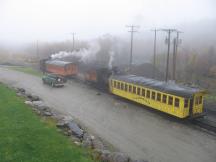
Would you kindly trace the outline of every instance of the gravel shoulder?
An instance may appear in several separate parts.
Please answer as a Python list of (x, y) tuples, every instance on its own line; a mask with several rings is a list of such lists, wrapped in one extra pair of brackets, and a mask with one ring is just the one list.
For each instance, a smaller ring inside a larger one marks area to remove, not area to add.
[(107, 141), (117, 149), (122, 151), (134, 158), (138, 159), (140, 158), (149, 160), (151, 162), (183, 162), (181, 161), (188, 162), (213, 162), (216, 158), (216, 137), (201, 131), (167, 119), (159, 114), (148, 110), (141, 106), (126, 102), (108, 94), (102, 93), (99, 95), (95, 89), (76, 81), (69, 81), (64, 88), (52, 88), (41, 83), (41, 78), (15, 71), (10, 70), (0, 67), (0, 81), (17, 87), (22, 87), (28, 90), (28, 91), (41, 97), (45, 102), (63, 113), (72, 115), (75, 118), (80, 121), (89, 129), (99, 136)]

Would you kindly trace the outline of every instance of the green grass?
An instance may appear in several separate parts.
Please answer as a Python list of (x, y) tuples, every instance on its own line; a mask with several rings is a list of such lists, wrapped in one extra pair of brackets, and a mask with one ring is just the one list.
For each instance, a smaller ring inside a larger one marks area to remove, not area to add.
[(43, 120), (33, 112), (31, 108), (23, 103), (23, 99), (17, 97), (14, 91), (1, 84), (0, 85), (0, 162), (92, 162), (90, 156), (89, 151), (82, 148), (72, 143), (69, 139), (58, 132), (53, 121), (49, 120)]
[(42, 75), (43, 77), (43, 73), (34, 69), (30, 67), (9, 67), (9, 69), (18, 71), (33, 75), (41, 77)]

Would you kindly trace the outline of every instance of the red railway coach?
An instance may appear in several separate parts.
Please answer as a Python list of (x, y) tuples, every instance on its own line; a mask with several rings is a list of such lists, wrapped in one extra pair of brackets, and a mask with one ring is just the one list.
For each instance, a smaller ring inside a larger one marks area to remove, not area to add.
[(56, 60), (50, 60), (45, 62), (45, 71), (51, 73), (52, 73), (66, 77), (74, 76), (77, 75), (78, 71), (78, 68), (76, 63), (62, 61)]

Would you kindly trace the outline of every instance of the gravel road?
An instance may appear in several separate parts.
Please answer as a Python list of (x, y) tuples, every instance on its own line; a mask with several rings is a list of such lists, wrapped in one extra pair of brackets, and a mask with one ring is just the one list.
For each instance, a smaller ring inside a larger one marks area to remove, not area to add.
[(11, 85), (24, 88), (32, 93), (40, 96), (47, 104), (51, 105), (63, 113), (72, 115), (75, 118), (82, 122), (85, 126), (96, 134), (110, 143), (117, 149), (128, 154), (129, 155), (134, 158), (142, 158), (150, 161), (151, 162), (214, 162), (216, 158), (216, 136), (211, 135), (197, 129), (189, 127), (178, 122), (173, 122), (165, 117), (166, 116), (151, 111), (141, 106), (126, 102), (108, 94), (102, 93), (98, 95), (95, 89), (76, 81), (71, 81), (62, 88), (52, 88), (46, 85), (43, 85), (40, 78), (20, 72), (10, 70), (0, 67), (0, 81)]

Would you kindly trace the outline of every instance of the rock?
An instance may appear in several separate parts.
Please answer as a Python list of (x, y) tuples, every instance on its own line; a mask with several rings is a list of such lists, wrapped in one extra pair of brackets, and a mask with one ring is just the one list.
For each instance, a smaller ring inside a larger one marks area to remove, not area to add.
[(32, 101), (33, 105), (34, 106), (42, 111), (46, 111), (50, 110), (50, 109), (44, 102), (40, 101)]
[(39, 97), (35, 95), (31, 95), (31, 101), (39, 101), (41, 99)]
[(82, 143), (82, 146), (86, 148), (92, 149), (93, 148), (92, 141), (90, 139), (86, 139), (88, 140), (84, 140)]
[(25, 101), (24, 103), (28, 105), (33, 106), (33, 103), (30, 101)]
[(45, 104), (41, 101), (34, 101), (32, 102), (34, 106), (44, 106)]
[(61, 121), (57, 122), (56, 126), (59, 128), (66, 128), (67, 127), (67, 123), (64, 121)]
[(83, 136), (83, 139), (82, 146), (88, 148), (92, 149), (93, 147), (91, 136), (87, 135), (86, 136), (86, 132)]
[(27, 92), (25, 94), (26, 97), (31, 98), (31, 94)]
[(52, 113), (47, 111), (46, 111), (42, 113), (44, 114), (42, 115), (47, 116), (52, 116)]
[(33, 95), (29, 93), (26, 92), (25, 94), (27, 98), (28, 97), (31, 101), (39, 101), (40, 100), (39, 96)]
[(109, 154), (110, 156), (110, 151), (106, 150), (102, 150), (100, 153), (100, 160), (103, 162), (109, 162), (110, 161)]
[(79, 138), (82, 138), (83, 134), (83, 130), (73, 121), (69, 121), (67, 124), (67, 127), (71, 130), (73, 134)]
[(82, 145), (81, 144), (81, 143), (77, 141), (73, 142), (78, 146)]
[(103, 143), (100, 139), (95, 138), (93, 139), (92, 140), (92, 144), (94, 149), (98, 149), (103, 150), (105, 149), (105, 147)]
[(25, 89), (23, 88), (17, 88), (17, 90), (18, 92), (25, 93)]
[(80, 138), (73, 136), (71, 136), (71, 139), (74, 143), (76, 141), (81, 142), (80, 139)]
[(17, 96), (24, 97), (25, 97), (25, 94), (24, 94), (20, 92), (19, 93), (18, 91)]
[(146, 160), (130, 160), (130, 162), (149, 162)]
[(114, 152), (112, 153), (107, 157), (109, 157), (109, 161), (114, 162), (129, 162), (130, 160), (129, 156), (125, 154), (118, 152)]
[(65, 116), (61, 119), (64, 121), (68, 123), (69, 121), (73, 121), (73, 118), (70, 116)]

